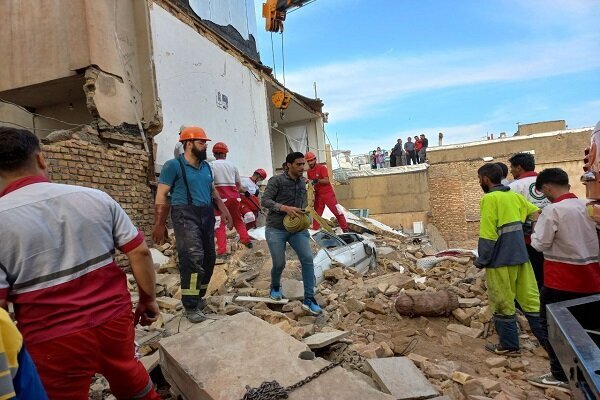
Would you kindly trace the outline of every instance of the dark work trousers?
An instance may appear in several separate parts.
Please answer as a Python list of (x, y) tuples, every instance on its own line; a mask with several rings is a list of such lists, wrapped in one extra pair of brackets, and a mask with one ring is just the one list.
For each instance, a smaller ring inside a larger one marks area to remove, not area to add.
[(417, 163), (417, 155), (415, 150), (411, 151), (407, 151), (406, 160), (407, 158), (407, 165), (416, 165)]
[(390, 167), (395, 167), (396, 165), (396, 157), (395, 155), (391, 155), (390, 158)]
[(535, 276), (539, 292), (543, 286), (543, 270), (544, 258), (543, 253), (536, 250), (528, 244), (526, 246), (529, 257)]
[(212, 275), (216, 259), (214, 239), (214, 231), (215, 221), (214, 210), (213, 206), (178, 205), (172, 206), (171, 215), (176, 241), (176, 247), (178, 252), (182, 297), (182, 303), (186, 310), (193, 310), (197, 308), (199, 301), (205, 294)]
[(544, 337), (541, 344), (544, 347), (548, 354), (550, 362), (550, 370), (556, 379), (563, 381), (568, 381), (567, 377), (548, 339), (548, 331), (546, 305), (554, 303), (586, 297), (596, 293), (587, 294), (563, 291), (542, 286), (540, 298), (540, 316), (544, 333)]

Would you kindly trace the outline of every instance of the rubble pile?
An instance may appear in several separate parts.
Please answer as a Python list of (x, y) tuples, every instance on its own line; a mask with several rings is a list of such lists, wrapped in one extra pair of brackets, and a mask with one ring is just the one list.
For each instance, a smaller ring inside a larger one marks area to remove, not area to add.
[[(483, 349), (484, 343), (497, 341), (493, 331), (492, 314), (488, 306), (484, 271), (473, 266), (473, 256), (468, 253), (435, 259), (436, 252), (424, 237), (420, 242), (380, 232), (371, 238), (377, 245), (378, 265), (363, 277), (350, 267), (335, 263), (324, 273), (325, 279), (317, 288), (316, 300), (325, 310), (320, 317), (311, 316), (301, 308), (303, 289), (299, 264), (291, 252), (282, 283), (285, 300), (275, 301), (268, 298), (271, 262), (266, 242), (257, 240), (253, 249), (238, 249), (227, 261), (216, 264), (209, 288), (205, 312), (212, 320), (247, 312), (275, 326), (295, 339), (305, 341), (316, 354), (332, 362), (338, 362), (370, 384), (382, 390), (368, 360), (407, 356), (438, 392), (452, 399), (526, 399), (563, 398), (566, 393), (534, 388), (527, 383), (526, 376), (545, 372), (547, 365), (545, 354), (531, 333), (524, 316), (518, 318), (521, 331), (522, 357), (512, 358), (494, 356)], [(157, 272), (156, 294), (161, 313), (159, 320), (149, 327), (136, 329), (136, 339), (141, 360), (152, 370), (158, 363), (158, 344), (161, 338), (181, 333), (193, 327), (182, 315), (181, 294), (174, 245), (167, 243), (152, 250)], [(427, 316), (428, 302), (437, 296), (449, 299), (439, 316)], [(411, 316), (396, 311), (404, 299), (425, 303)], [(134, 276), (128, 275), (129, 286), (134, 304), (137, 298)]]

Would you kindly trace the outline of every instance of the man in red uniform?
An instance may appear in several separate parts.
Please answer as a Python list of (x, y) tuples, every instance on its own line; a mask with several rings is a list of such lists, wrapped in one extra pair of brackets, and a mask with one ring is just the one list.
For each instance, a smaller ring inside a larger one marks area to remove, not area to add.
[[(155, 274), (152, 259), (143, 235), (133, 224), (122, 208), (107, 193), (94, 189), (48, 182), (47, 164), (41, 152), (39, 139), (30, 131), (1, 127), (0, 132), (0, 245), (0, 306), (5, 307), (8, 301), (14, 304), (16, 320), (50, 400), (72, 400), (87, 399), (91, 380), (95, 373), (101, 373), (108, 381), (113, 395), (119, 399), (160, 399), (142, 363), (134, 357), (134, 327), (139, 321), (147, 326), (157, 319), (159, 311), (155, 298)], [(134, 316), (125, 274), (112, 259), (116, 247), (126, 255), (138, 286), (139, 299)]]
[[(240, 240), (248, 249), (253, 247), (245, 225), (242, 219), (240, 208), (240, 195), (239, 190), (241, 183), (239, 172), (236, 166), (226, 159), (228, 151), (228, 146), (222, 142), (217, 142), (213, 147), (213, 154), (216, 160), (211, 163), (214, 179), (215, 186), (220, 196), (230, 213), (234, 226), (240, 237)], [(215, 232), (217, 240), (217, 256), (224, 256), (227, 252), (227, 242), (225, 225), (221, 220), (217, 226)]]
[(242, 217), (247, 229), (257, 228), (256, 222), (260, 210), (259, 189), (257, 184), (267, 178), (267, 172), (263, 169), (257, 169), (251, 177), (245, 177), (241, 179), (241, 186), (239, 191), (244, 195), (241, 200), (241, 204), (240, 208)]
[[(313, 185), (315, 190), (315, 201), (314, 208), (318, 215), (322, 216), (325, 206), (327, 206), (337, 219), (340, 227), (344, 233), (349, 231), (346, 219), (343, 214), (338, 208), (339, 204), (338, 203), (332, 186), (330, 182), (327, 167), (321, 164), (317, 164), (316, 155), (311, 152), (306, 152), (305, 157), (309, 167), (306, 175)], [(319, 225), (316, 219), (313, 223), (313, 229), (319, 229)]]

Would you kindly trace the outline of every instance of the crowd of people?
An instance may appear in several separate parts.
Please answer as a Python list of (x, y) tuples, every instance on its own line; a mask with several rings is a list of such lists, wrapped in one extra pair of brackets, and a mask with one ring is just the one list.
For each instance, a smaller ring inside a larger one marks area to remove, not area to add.
[[(479, 182), (484, 193), (480, 203), (480, 231), (476, 266), (485, 270), (489, 304), (494, 314), (493, 319), (500, 343), (487, 345), (486, 350), (498, 355), (511, 357), (520, 355), (519, 333), (516, 315), (518, 310), (526, 317), (533, 333), (548, 354), (550, 367), (549, 373), (527, 379), (533, 385), (543, 387), (568, 387), (568, 379), (548, 338), (548, 328), (546, 316), (546, 305), (600, 293), (599, 235), (597, 225), (600, 221), (592, 219), (588, 214), (586, 202), (570, 192), (569, 176), (561, 168), (549, 168), (536, 173), (534, 156), (528, 153), (517, 153), (509, 159), (510, 168), (502, 163), (487, 163), (478, 170)], [(508, 170), (514, 178), (513, 182), (508, 181)]]
[(389, 157), (389, 167), (394, 167), (398, 166), (422, 164), (427, 162), (427, 149), (429, 146), (429, 141), (425, 134), (414, 135), (414, 141), (409, 135), (403, 145), (402, 138), (398, 138), (396, 143), (389, 153), (379, 147), (369, 155), (372, 169), (379, 169), (387, 167), (386, 158)]

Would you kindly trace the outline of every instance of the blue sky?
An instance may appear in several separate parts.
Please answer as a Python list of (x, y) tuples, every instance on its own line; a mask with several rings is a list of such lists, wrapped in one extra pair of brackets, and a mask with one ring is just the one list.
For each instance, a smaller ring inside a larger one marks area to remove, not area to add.
[[(600, 0), (466, 0), (456, 1), (434, 0), (318, 0), (287, 15), (284, 36), (286, 83), (290, 89), (307, 96), (314, 96), (313, 82), (317, 82), (318, 94), (330, 115), (326, 130), (334, 148), (350, 149), (354, 155), (379, 147), (390, 148), (397, 139), (424, 133), (436, 144), (438, 131), (444, 132), (444, 144), (481, 140), (488, 133), (506, 132), (511, 136), (516, 130), (516, 124), (565, 119), (570, 128), (593, 126), (600, 118)], [(273, 67), (270, 34), (265, 31), (259, 0), (256, 4), (259, 49), (263, 64)], [(281, 36), (273, 34), (277, 77), (281, 80)]]

